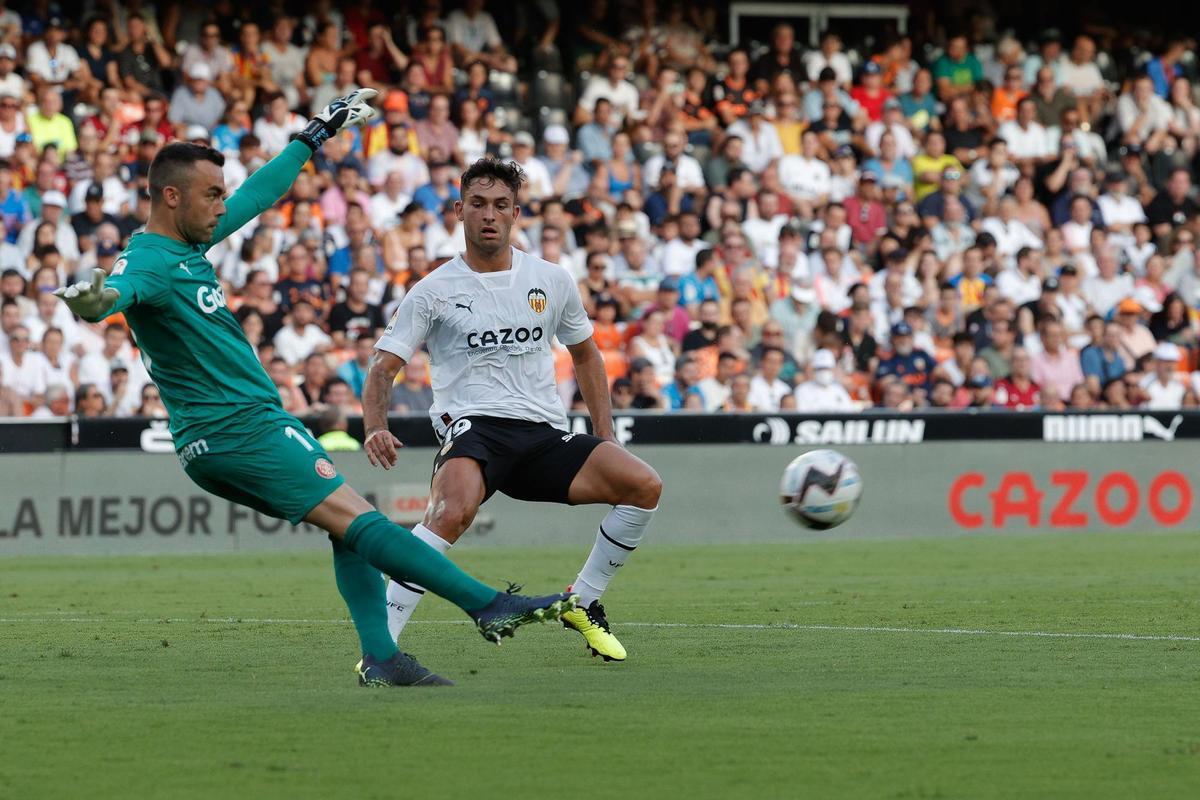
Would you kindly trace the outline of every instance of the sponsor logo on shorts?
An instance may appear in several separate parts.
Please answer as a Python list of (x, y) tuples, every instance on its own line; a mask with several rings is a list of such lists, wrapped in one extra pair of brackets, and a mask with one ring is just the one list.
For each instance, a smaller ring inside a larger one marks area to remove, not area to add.
[(451, 449), (455, 441), (451, 438), (447, 438), (447, 439), (441, 448), (439, 452), (439, 456), (445, 456)]
[(330, 479), (334, 478), (337, 474), (336, 469), (332, 463), (327, 459), (323, 458), (319, 458), (315, 463), (315, 467), (317, 474), (323, 478)]
[(537, 314), (541, 314), (545, 311), (547, 304), (547, 294), (539, 288), (533, 288), (528, 293), (527, 297), (529, 305)]

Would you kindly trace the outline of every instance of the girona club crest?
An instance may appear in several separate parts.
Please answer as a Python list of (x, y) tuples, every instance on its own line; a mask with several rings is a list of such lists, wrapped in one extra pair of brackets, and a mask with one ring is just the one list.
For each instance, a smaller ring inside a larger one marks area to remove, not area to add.
[(528, 293), (527, 297), (529, 305), (537, 314), (541, 314), (545, 311), (547, 304), (547, 296), (545, 292), (538, 288), (533, 288)]

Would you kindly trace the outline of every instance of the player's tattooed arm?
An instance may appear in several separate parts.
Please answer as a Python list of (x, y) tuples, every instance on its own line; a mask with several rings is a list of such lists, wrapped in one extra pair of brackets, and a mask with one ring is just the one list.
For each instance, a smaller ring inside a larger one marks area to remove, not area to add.
[(375, 349), (370, 359), (362, 395), (365, 434), (364, 439), (364, 449), (372, 466), (381, 466), (388, 470), (397, 462), (397, 449), (404, 446), (388, 429), (388, 411), (392, 389), (396, 376), (406, 363), (404, 359), (388, 351)]
[(603, 357), (593, 338), (589, 337), (581, 343), (567, 346), (573, 361), (576, 378), (583, 398), (588, 408), (592, 423), (593, 434), (598, 437), (616, 442), (613, 429), (611, 399)]

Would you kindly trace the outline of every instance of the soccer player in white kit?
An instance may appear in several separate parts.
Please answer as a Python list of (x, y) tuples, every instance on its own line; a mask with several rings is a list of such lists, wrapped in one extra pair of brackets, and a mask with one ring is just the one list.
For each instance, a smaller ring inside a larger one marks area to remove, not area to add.
[[(435, 459), (429, 504), (423, 522), (412, 532), (440, 552), (446, 552), (472, 522), (480, 505), (497, 490), (520, 500), (613, 506), (600, 524), (592, 550), (572, 585), (581, 607), (563, 617), (564, 625), (582, 634), (591, 653), (610, 661), (624, 661), (627, 652), (610, 630), (600, 598), (614, 575), (641, 541), (658, 505), (662, 481), (650, 466), (623, 448), (614, 438), (609, 388), (602, 358), (575, 283), (567, 270), (511, 247), (509, 232), (521, 213), (516, 199), (524, 175), (518, 165), (485, 158), (473, 163), (462, 176), (456, 212), (465, 229), (466, 250), (419, 281), (404, 298), (372, 354), (363, 393), (365, 449), (372, 466), (392, 467), (402, 444), (388, 431), (388, 404), (395, 376), (424, 342), (429, 350), (434, 398), (430, 416), (443, 444)], [(570, 351), (579, 387), (590, 413), (594, 435), (568, 433), (565, 411), (557, 393), (551, 340), (556, 337)], [(420, 586), (392, 580), (387, 591), (390, 633), (398, 637), (424, 592)]]

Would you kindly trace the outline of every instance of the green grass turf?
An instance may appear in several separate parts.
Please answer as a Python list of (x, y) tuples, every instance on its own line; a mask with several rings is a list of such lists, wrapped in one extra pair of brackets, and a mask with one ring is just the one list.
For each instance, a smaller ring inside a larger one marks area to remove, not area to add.
[[(500, 649), (485, 643), (467, 626), (435, 623), (460, 617), (446, 602), (427, 599), (405, 637), (406, 647), (460, 684), (449, 690), (363, 690), (354, 683), (355, 641), (336, 594), (327, 556), (314, 553), (225, 556), (7, 560), (0, 566), (0, 798), (194, 797), (812, 798), (1114, 798), (1195, 796), (1200, 782), (1200, 642), (758, 628), (621, 627), (621, 622), (761, 623), (1200, 636), (1200, 536), (1160, 534), (990, 538), (645, 548), (633, 558), (605, 601), (632, 658), (621, 666), (586, 658), (577, 636), (552, 626), (523, 629)], [(553, 590), (579, 566), (578, 550), (476, 550), (466, 547), (453, 557), (492, 582), (520, 578), (533, 590)], [(317, 620), (281, 625), (249, 619)]]

